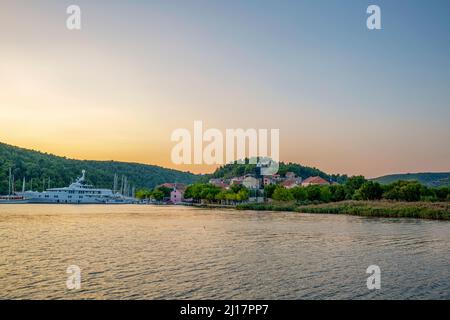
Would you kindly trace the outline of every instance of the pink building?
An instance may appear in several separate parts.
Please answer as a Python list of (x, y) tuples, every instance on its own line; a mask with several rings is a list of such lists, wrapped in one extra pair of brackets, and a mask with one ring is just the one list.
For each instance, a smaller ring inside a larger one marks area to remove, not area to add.
[(176, 204), (181, 202), (185, 199), (183, 198), (184, 194), (184, 191), (179, 189), (175, 189), (171, 191), (170, 196), (170, 201), (174, 204)]
[(264, 176), (263, 178), (263, 182), (264, 186), (274, 184), (276, 184), (276, 180), (270, 176)]

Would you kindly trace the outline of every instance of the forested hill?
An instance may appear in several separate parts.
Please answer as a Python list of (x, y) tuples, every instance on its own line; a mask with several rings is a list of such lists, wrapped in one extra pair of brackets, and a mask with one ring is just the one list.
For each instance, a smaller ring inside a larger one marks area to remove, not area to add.
[(33, 178), (33, 190), (42, 190), (45, 181), (45, 187), (48, 188), (48, 178), (50, 178), (50, 183), (51, 187), (63, 187), (73, 182), (76, 177), (80, 176), (83, 169), (86, 170), (86, 176), (87, 182), (101, 188), (113, 188), (114, 174), (118, 174), (120, 187), (121, 175), (126, 176), (131, 185), (137, 188), (151, 188), (165, 182), (175, 182), (188, 184), (197, 181), (200, 176), (185, 172), (163, 168), (158, 166), (124, 162), (108, 161), (75, 160), (35, 151), (0, 143), (0, 194), (6, 194), (8, 191), (8, 173), (10, 166), (15, 179), (16, 190), (21, 190), (23, 178), (26, 177), (26, 188), (30, 190), (30, 182)]
[(389, 184), (400, 180), (409, 181), (417, 181), (422, 184), (429, 187), (433, 187), (450, 186), (450, 172), (445, 172), (443, 173), (418, 173), (396, 174), (388, 175), (376, 178), (371, 180), (378, 182), (382, 184)]
[[(331, 175), (324, 172), (316, 168), (304, 166), (294, 163), (288, 163), (280, 162), (278, 173), (283, 176), (288, 172), (294, 172), (298, 176), (304, 179), (313, 176), (319, 176), (327, 180), (331, 180), (336, 182), (343, 183), (347, 180), (347, 175)], [(251, 174), (255, 173), (256, 165), (252, 164), (248, 164), (248, 158), (245, 164), (229, 164), (222, 166), (216, 170), (213, 174), (209, 175), (209, 178), (226, 178), (224, 179), (240, 176), (247, 174)]]

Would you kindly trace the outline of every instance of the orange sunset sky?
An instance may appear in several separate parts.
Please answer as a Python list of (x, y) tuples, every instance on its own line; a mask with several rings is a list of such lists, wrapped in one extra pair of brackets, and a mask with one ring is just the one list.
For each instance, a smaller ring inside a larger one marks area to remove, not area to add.
[[(449, 21), (441, 18), (442, 7), (417, 5), (406, 8), (398, 3), (380, 1), (385, 16), (382, 31), (369, 31), (365, 26), (365, 2), (329, 2), (326, 6), (310, 1), (308, 7), (297, 1), (287, 1), (282, 4), (276, 1), (191, 1), (110, 1), (76, 1), (82, 10), (82, 30), (70, 31), (65, 27), (67, 1), (9, 1), (0, 5), (0, 142), (79, 159), (113, 160), (146, 163), (195, 172), (211, 172), (215, 167), (202, 165), (174, 165), (171, 161), (171, 132), (179, 127), (193, 130), (194, 120), (202, 120), (206, 128), (273, 128), (280, 129), (280, 160), (316, 167), (328, 173), (362, 174), (371, 177), (392, 173), (434, 171), (450, 171), (450, 96)], [(433, 16), (435, 23), (428, 23), (420, 14), (427, 17)], [(407, 22), (412, 20), (422, 25), (411, 27)]]

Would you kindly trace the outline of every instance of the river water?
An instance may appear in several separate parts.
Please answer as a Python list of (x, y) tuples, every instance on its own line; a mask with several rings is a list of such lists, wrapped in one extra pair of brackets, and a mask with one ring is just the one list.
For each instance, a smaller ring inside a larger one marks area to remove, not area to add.
[[(405, 219), (368, 218), (331, 215), (199, 209), (178, 206), (112, 205), (0, 205), (0, 298), (25, 299), (318, 299), (450, 299), (450, 222)], [(366, 269), (371, 265), (378, 265), (381, 271), (381, 289), (368, 290)], [(70, 275), (65, 272), (70, 264), (81, 268), (81, 289), (69, 290), (65, 284)]]

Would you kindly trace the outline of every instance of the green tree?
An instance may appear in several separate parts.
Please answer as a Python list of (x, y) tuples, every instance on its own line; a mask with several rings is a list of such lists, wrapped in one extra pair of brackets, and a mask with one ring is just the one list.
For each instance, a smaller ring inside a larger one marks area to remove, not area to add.
[[(420, 201), (438, 201), (439, 199), (438, 197), (439, 189), (435, 189), (429, 188), (423, 185), (420, 185)], [(439, 200), (441, 201), (445, 201), (445, 194), (444, 199)]]
[(273, 193), (272, 197), (274, 200), (281, 201), (290, 201), (294, 200), (294, 198), (290, 191), (287, 189), (281, 186), (277, 186)]
[(290, 190), (291, 193), (294, 199), (298, 201), (303, 201), (307, 200), (307, 193), (304, 187), (303, 187), (298, 186), (291, 189)]
[(221, 192), (221, 189), (210, 184), (206, 184), (208, 185), (203, 185), (200, 195), (201, 199), (211, 201), (215, 200), (216, 196)]
[(192, 184), (194, 185), (189, 185), (186, 189), (184, 194), (184, 198), (188, 199), (192, 199), (197, 200), (199, 199), (198, 194), (199, 196), (198, 189), (198, 184)]
[(421, 186), (419, 183), (415, 182), (416, 183), (410, 183), (400, 188), (401, 201), (402, 200), (411, 202), (415, 201), (419, 201), (421, 196)]
[(231, 192), (227, 192), (225, 196), (226, 200), (228, 201), (232, 201), (232, 202), (237, 200), (237, 195), (235, 193)]
[(164, 195), (165, 198), (169, 198), (173, 189), (165, 186), (160, 186), (162, 187), (158, 187), (157, 190), (161, 191)]
[(421, 195), (422, 185), (416, 181), (398, 181), (384, 187), (383, 197), (387, 199), (403, 201), (420, 201)]
[(196, 184), (188, 186), (185, 191), (184, 197), (188, 199), (191, 198), (198, 201), (199, 200), (206, 200), (210, 202), (217, 200), (221, 200), (219, 199), (218, 198), (222, 190), (220, 190), (222, 189), (211, 184), (202, 184), (198, 183), (200, 184)]
[(346, 196), (345, 187), (341, 185), (332, 185), (328, 187), (331, 193), (331, 201), (336, 202), (345, 200)]
[(400, 200), (400, 198), (399, 187), (393, 185), (397, 183), (394, 183), (392, 184), (382, 186), (383, 190), (383, 197), (384, 199), (393, 200)]
[(359, 194), (363, 200), (378, 200), (382, 198), (383, 190), (380, 184), (376, 182), (370, 181), (366, 181), (359, 189)]
[(330, 202), (332, 197), (331, 190), (330, 192), (329, 186), (322, 186), (320, 189), (320, 200), (323, 202)]
[(152, 193), (152, 191), (148, 189), (141, 189), (136, 192), (136, 198), (141, 199), (139, 200), (148, 199), (151, 197)]
[(269, 184), (271, 185), (266, 185), (264, 188), (265, 196), (268, 198), (272, 198), (274, 192), (277, 186), (278, 185), (273, 184)]
[(229, 190), (235, 193), (237, 193), (242, 190), (247, 188), (241, 184), (234, 184), (229, 187)]
[(357, 190), (353, 193), (352, 200), (355, 200), (359, 201), (363, 200), (360, 190), (359, 188), (358, 190)]
[(157, 201), (161, 201), (163, 200), (165, 196), (163, 192), (160, 190), (158, 189), (152, 192), (152, 198), (156, 200)]
[(321, 187), (317, 185), (311, 185), (306, 187), (307, 199), (311, 201), (320, 201), (321, 199)]
[(215, 200), (220, 201), (226, 200), (226, 192), (227, 191), (223, 190), (221, 191), (215, 196)]
[(434, 190), (437, 200), (442, 201), (446, 201), (447, 198), (450, 193), (450, 187), (442, 187)]
[(366, 182), (366, 179), (362, 176), (353, 176), (349, 178), (348, 178), (344, 186), (346, 191), (346, 199), (352, 199), (354, 194), (356, 190), (360, 189), (362, 185)]
[(249, 199), (249, 189), (248, 191), (245, 187), (244, 189), (241, 189), (236, 195), (236, 200), (239, 201), (245, 201)]

